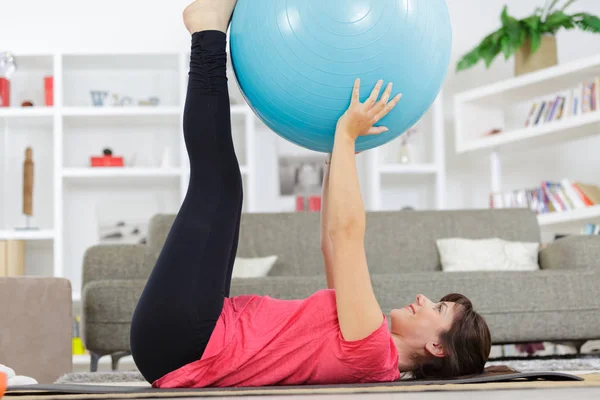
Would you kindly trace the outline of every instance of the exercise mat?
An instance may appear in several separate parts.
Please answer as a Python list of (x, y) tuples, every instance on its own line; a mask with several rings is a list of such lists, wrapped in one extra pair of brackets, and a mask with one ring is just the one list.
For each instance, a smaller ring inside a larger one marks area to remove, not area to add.
[(93, 399), (135, 399), (189, 397), (239, 396), (258, 395), (285, 395), (330, 394), (379, 393), (404, 392), (488, 390), (566, 387), (600, 387), (600, 373), (579, 376), (570, 374), (554, 372), (515, 372), (511, 373), (489, 373), (467, 378), (447, 380), (400, 380), (395, 382), (333, 385), (271, 386), (259, 387), (158, 389), (147, 387), (100, 385), (78, 384), (44, 384), (13, 387), (6, 392), (5, 397), (13, 397), (17, 400), (64, 400)]

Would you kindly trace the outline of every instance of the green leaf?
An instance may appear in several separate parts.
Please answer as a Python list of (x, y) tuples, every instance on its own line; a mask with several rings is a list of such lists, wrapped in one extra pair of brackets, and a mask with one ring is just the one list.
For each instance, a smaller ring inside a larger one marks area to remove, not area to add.
[(595, 33), (600, 33), (600, 18), (590, 14), (585, 13), (582, 13), (574, 15), (575, 19), (575, 23), (578, 27), (584, 31)]
[(534, 54), (538, 50), (541, 45), (542, 39), (542, 34), (538, 31), (531, 31), (530, 35), (531, 45), (531, 54)]
[(501, 50), (500, 41), (505, 35), (505, 30), (502, 28), (485, 37), (480, 43), (480, 44), (462, 57), (457, 64), (457, 71), (465, 70), (473, 66), (483, 59), (488, 67), (496, 56)]
[(472, 67), (473, 66), (478, 63), (481, 58), (479, 52), (479, 47), (477, 47), (462, 57), (457, 64), (456, 71), (462, 71)]
[(508, 36), (513, 40), (518, 40), (519, 36), (520, 36), (521, 26), (518, 20), (513, 17), (508, 15), (507, 6), (505, 6), (502, 13), (501, 18), (502, 23), (505, 31)]
[(561, 11), (557, 11), (548, 16), (548, 18), (541, 25), (540, 31), (543, 33), (548, 33), (555, 34), (560, 28), (571, 29), (575, 27), (575, 25), (573, 21), (573, 17), (568, 15)]
[(496, 43), (498, 44), (492, 44), (480, 50), (480, 54), (482, 59), (484, 60), (487, 69), (490, 67), (493, 61), (500, 52), (502, 49), (500, 42)]
[(536, 31), (538, 30), (541, 22), (541, 17), (536, 15), (534, 15), (529, 17), (522, 20), (522, 21), (531, 32)]

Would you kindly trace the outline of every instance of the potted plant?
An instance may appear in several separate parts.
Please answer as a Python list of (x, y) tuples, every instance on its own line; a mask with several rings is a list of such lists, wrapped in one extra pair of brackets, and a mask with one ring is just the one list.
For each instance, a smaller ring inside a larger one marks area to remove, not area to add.
[(578, 0), (567, 0), (563, 3), (559, 0), (547, 0), (545, 6), (536, 8), (533, 14), (525, 18), (518, 20), (508, 14), (507, 6), (504, 6), (501, 16), (502, 27), (484, 38), (479, 45), (462, 57), (457, 64), (457, 71), (463, 71), (483, 60), (487, 69), (496, 57), (502, 52), (507, 60), (515, 54), (515, 75), (520, 75), (552, 66), (557, 64), (556, 33), (563, 28), (568, 30), (577, 28), (594, 33), (600, 33), (600, 18), (588, 13), (567, 14), (566, 10)]

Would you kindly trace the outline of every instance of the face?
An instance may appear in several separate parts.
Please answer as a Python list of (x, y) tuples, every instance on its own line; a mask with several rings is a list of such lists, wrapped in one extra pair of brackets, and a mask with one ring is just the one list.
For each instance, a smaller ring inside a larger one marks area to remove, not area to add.
[(443, 302), (435, 303), (423, 295), (418, 294), (415, 302), (401, 309), (395, 309), (390, 312), (391, 328), (391, 332), (399, 337), (405, 343), (411, 347), (418, 354), (426, 356), (431, 355), (442, 357), (445, 355), (440, 344), (440, 334), (450, 329), (457, 311), (456, 303), (448, 302)]

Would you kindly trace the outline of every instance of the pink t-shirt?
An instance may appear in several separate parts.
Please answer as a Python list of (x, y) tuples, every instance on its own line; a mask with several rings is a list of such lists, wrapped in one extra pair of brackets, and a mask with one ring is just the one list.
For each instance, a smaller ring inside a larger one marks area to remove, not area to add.
[(266, 296), (248, 295), (225, 298), (223, 310), (201, 359), (181, 367), (153, 382), (152, 387), (160, 388), (223, 387), (358, 383), (396, 381), (401, 377), (398, 368), (398, 354), (387, 325), (387, 319), (384, 314), (381, 326), (367, 337), (357, 341), (347, 341), (342, 338), (337, 316), (335, 290), (325, 288), (302, 300), (279, 300)]

